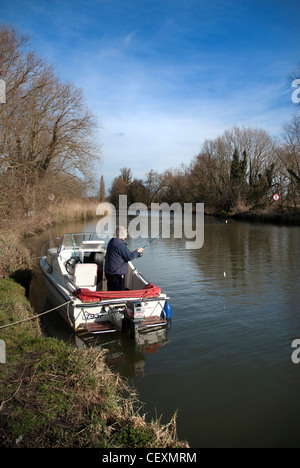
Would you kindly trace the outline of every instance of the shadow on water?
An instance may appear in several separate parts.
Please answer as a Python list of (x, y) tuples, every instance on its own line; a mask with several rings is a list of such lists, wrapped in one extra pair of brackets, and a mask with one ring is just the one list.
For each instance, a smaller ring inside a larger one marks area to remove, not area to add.
[[(129, 332), (119, 332), (95, 335), (75, 333), (68, 325), (60, 315), (58, 311), (54, 311), (41, 317), (41, 324), (43, 332), (47, 336), (56, 338), (71, 344), (81, 349), (88, 349), (92, 348), (100, 351), (107, 350), (106, 360), (108, 365), (122, 376), (126, 378), (130, 378), (134, 376), (145, 376), (145, 363), (147, 354), (153, 354), (158, 352), (160, 347), (166, 345), (168, 341), (166, 330), (162, 330), (140, 334), (135, 340), (130, 336)], [(41, 313), (51, 309), (51, 303), (47, 300)]]

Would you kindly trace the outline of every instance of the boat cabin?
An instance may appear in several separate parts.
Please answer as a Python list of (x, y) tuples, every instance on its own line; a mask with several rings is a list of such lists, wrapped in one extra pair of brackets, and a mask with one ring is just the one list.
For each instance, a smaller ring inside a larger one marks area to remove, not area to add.
[[(96, 233), (86, 233), (72, 234), (64, 234), (58, 248), (49, 248), (47, 254), (47, 261), (52, 271), (60, 271), (64, 277), (69, 279), (78, 288), (86, 288), (92, 291), (107, 291), (107, 282), (104, 271), (105, 267), (105, 256), (106, 254), (105, 241), (98, 238)], [(126, 290), (137, 290), (142, 289), (149, 284), (137, 271), (129, 261), (129, 272), (126, 278)]]

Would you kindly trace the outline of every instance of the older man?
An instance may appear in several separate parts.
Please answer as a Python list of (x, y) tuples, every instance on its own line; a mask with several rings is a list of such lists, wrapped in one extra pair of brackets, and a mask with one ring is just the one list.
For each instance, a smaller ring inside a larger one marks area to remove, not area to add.
[(123, 227), (119, 227), (116, 232), (116, 237), (111, 239), (107, 247), (105, 267), (105, 273), (108, 283), (108, 291), (121, 291), (125, 290), (125, 277), (128, 273), (128, 262), (133, 260), (143, 253), (144, 248), (140, 248), (132, 252), (128, 248), (125, 242), (127, 235), (127, 230)]

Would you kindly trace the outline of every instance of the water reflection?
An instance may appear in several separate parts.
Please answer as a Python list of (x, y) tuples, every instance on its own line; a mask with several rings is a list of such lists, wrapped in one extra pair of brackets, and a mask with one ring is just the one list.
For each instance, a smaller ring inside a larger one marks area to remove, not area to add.
[[(168, 341), (168, 330), (170, 327), (170, 321), (167, 329), (160, 330), (156, 330), (146, 333), (141, 333), (134, 339), (130, 337), (129, 332), (96, 335), (75, 333), (66, 323), (62, 318), (57, 310), (55, 310), (47, 314), (41, 316), (41, 323), (43, 331), (46, 336), (54, 337), (77, 346), (78, 348), (87, 349), (92, 348), (107, 351), (106, 361), (109, 365), (123, 376), (127, 378), (135, 376), (141, 376), (145, 375), (145, 365), (146, 355), (158, 352), (160, 347), (166, 345)], [(38, 263), (39, 257), (36, 255), (36, 269), (31, 284), (29, 295), (29, 300), (39, 314), (52, 309), (53, 306), (47, 297), (47, 292), (41, 275), (38, 268)], [(41, 245), (49, 239), (49, 232), (46, 237), (45, 233), (39, 238), (26, 239), (32, 251), (36, 254), (40, 251)], [(56, 227), (50, 235), (61, 235), (61, 228)], [(70, 225), (69, 228), (76, 228), (78, 231), (78, 226)], [(67, 231), (65, 226), (63, 233)]]
[[(172, 327), (165, 337), (154, 337), (147, 342), (136, 343), (125, 335), (98, 337), (96, 343), (76, 343), (80, 346), (97, 346), (101, 349), (106, 347), (111, 364), (131, 381), (146, 404), (145, 410), (150, 416), (163, 413), (167, 421), (178, 409), (178, 434), (181, 439), (186, 438), (192, 447), (280, 447), (299, 446), (300, 434), (299, 426), (300, 410), (299, 399), (300, 385), (299, 374), (300, 366), (291, 363), (292, 340), (300, 337), (300, 316), (299, 312), (300, 290), (300, 229), (244, 223), (205, 218), (205, 241), (202, 250), (185, 250), (185, 239), (159, 239), (146, 249), (143, 257), (135, 262), (138, 270), (170, 294), (173, 312)], [(95, 231), (95, 224), (65, 226), (44, 234), (38, 239), (29, 239), (32, 250), (35, 242), (40, 245), (36, 251), (38, 256), (43, 242), (66, 231)], [(46, 307), (42, 284), (37, 283), (32, 292), (37, 307), (42, 311)], [(140, 239), (129, 241), (129, 247), (135, 248), (140, 245)], [(64, 338), (75, 343), (75, 337), (72, 333)]]
[[(140, 333), (134, 340), (128, 332), (93, 335), (85, 333), (75, 333), (64, 321), (57, 311), (53, 311), (49, 315), (47, 314), (41, 317), (41, 323), (43, 331), (46, 336), (54, 337), (72, 344), (81, 349), (88, 349), (92, 348), (100, 351), (107, 350), (106, 360), (109, 365), (122, 376), (128, 378), (135, 376), (145, 376), (145, 365), (146, 355), (158, 352), (160, 347), (168, 343), (167, 333), (166, 329), (153, 331), (143, 334)], [(47, 300), (42, 311), (50, 310), (52, 306)]]

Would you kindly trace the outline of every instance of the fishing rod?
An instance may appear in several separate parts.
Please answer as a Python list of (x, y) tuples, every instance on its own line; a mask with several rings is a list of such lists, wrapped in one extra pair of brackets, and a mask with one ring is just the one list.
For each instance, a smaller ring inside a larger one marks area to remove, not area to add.
[[(169, 229), (170, 228), (165, 228), (167, 229), (162, 230), (158, 235), (150, 240), (143, 248), (144, 249), (146, 249), (150, 244), (156, 240), (161, 237), (161, 235)], [(176, 225), (174, 224), (178, 224), (174, 222), (170, 224), (170, 227)], [(142, 257), (143, 255), (143, 253), (140, 253), (138, 257)]]
[[(143, 248), (144, 249), (145, 249), (153, 242), (159, 238), (160, 238), (161, 235), (169, 229), (170, 228), (165, 228), (167, 229), (162, 230), (158, 235), (150, 240)], [(113, 273), (114, 274), (128, 262), (125, 261), (122, 265), (117, 268)], [(179, 222), (177, 221), (176, 223), (175, 221), (169, 225), (171, 226), (169, 227), (173, 226)], [(138, 258), (141, 258), (143, 255), (143, 253), (139, 253), (138, 256)]]

